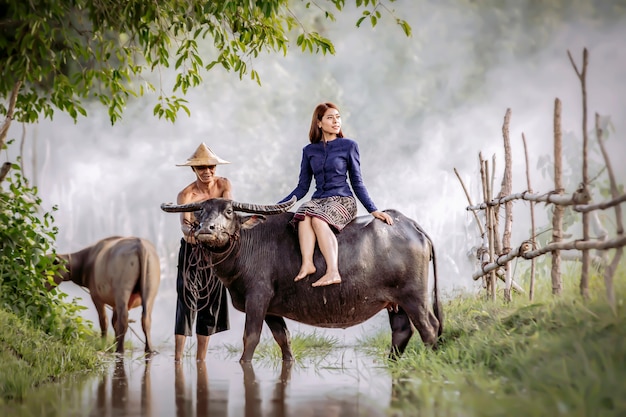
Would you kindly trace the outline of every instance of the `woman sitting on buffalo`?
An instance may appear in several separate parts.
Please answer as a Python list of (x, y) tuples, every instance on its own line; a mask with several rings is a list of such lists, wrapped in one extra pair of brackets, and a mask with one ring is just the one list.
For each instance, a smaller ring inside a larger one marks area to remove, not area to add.
[(293, 281), (298, 281), (316, 272), (313, 257), (316, 241), (326, 262), (326, 273), (311, 285), (315, 287), (341, 283), (338, 267), (338, 246), (335, 234), (339, 232), (356, 217), (357, 209), (355, 195), (367, 210), (376, 218), (392, 225), (393, 220), (387, 213), (379, 211), (369, 196), (361, 176), (359, 149), (355, 141), (344, 137), (341, 127), (341, 117), (338, 107), (331, 102), (318, 104), (314, 111), (309, 132), (310, 143), (303, 148), (299, 179), (297, 187), (278, 203), (287, 201), (294, 196), (299, 200), (307, 194), (313, 177), (315, 178), (316, 188), (311, 200), (301, 205), (294, 215), (292, 222), (297, 227), (302, 261), (300, 270)]

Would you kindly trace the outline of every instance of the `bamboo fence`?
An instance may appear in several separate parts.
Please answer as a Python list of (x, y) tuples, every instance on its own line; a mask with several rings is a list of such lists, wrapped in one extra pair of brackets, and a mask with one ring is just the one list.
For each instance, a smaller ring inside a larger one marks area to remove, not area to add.
[[(509, 134), (511, 110), (506, 110), (502, 130), (504, 144), (505, 164), (500, 192), (493, 198), (493, 180), (495, 168), (495, 155), (491, 164), (479, 153), (483, 203), (474, 204), (456, 168), (454, 172), (459, 180), (469, 203), (466, 209), (473, 213), (481, 235), (482, 245), (477, 251), (476, 256), (480, 263), (480, 269), (472, 274), (474, 281), (482, 278), (490, 296), (494, 301), (497, 297), (497, 279), (504, 282), (504, 297), (506, 301), (511, 301), (511, 290), (525, 294), (524, 290), (513, 278), (510, 263), (517, 258), (531, 260), (529, 299), (533, 301), (535, 281), (535, 258), (549, 253), (551, 257), (552, 294), (558, 295), (562, 292), (561, 261), (572, 259), (581, 260), (580, 294), (585, 299), (589, 299), (589, 270), (592, 263), (602, 266), (607, 299), (612, 308), (617, 308), (613, 282), (626, 242), (622, 221), (621, 203), (626, 202), (626, 194), (620, 194), (609, 156), (605, 148), (598, 114), (595, 115), (595, 134), (603, 157), (611, 191), (611, 200), (592, 204), (589, 188), (590, 182), (588, 168), (587, 98), (586, 79), (589, 52), (584, 48), (582, 70), (578, 69), (569, 51), (568, 56), (581, 84), (583, 114), (582, 179), (577, 189), (570, 195), (565, 194), (562, 182), (562, 156), (561, 101), (557, 98), (554, 105), (554, 189), (546, 193), (533, 193), (530, 181), (528, 151), (524, 134), (522, 134), (525, 156), (527, 190), (512, 194), (512, 156)], [(531, 236), (515, 247), (511, 247), (511, 233), (513, 221), (513, 201), (525, 200), (530, 202)], [(537, 201), (553, 205), (551, 242), (541, 248), (537, 245), (534, 206)], [(582, 215), (582, 238), (564, 242), (563, 223), (564, 213), (567, 207)], [(616, 220), (615, 236), (610, 237), (597, 219), (597, 211), (613, 208)], [(504, 206), (504, 230), (500, 236), (499, 211)], [(608, 249), (615, 249), (612, 260), (608, 261)], [(575, 250), (577, 255), (561, 254), (564, 250)], [(479, 219), (478, 212), (483, 212), (484, 225)], [(593, 226), (596, 238), (592, 239), (590, 230)], [(599, 256), (592, 255), (591, 250), (599, 252)]]

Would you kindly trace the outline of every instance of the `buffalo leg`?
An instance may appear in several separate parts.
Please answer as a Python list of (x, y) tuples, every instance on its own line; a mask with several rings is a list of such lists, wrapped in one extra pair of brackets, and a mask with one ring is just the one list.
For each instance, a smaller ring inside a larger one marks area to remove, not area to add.
[(251, 313), (246, 313), (246, 317), (244, 333), (243, 340), (243, 351), (242, 355), (240, 359), (240, 363), (251, 362), (255, 350), (260, 340), (260, 336), (262, 328), (263, 321), (252, 317)]
[(152, 348), (150, 333), (151, 329), (151, 317), (150, 313), (146, 313), (145, 310), (142, 314), (142, 328), (144, 332), (145, 340), (145, 352), (149, 353), (156, 352)]
[(117, 353), (124, 353), (124, 341), (126, 332), (128, 328), (128, 311), (126, 307), (126, 302), (120, 305), (119, 303), (115, 310), (114, 316), (116, 316), (114, 325), (117, 347), (116, 349)]
[(280, 347), (282, 353), (282, 357), (283, 361), (293, 361), (294, 358), (291, 350), (290, 343), (290, 335), (287, 327), (283, 317), (276, 316), (270, 315), (265, 315), (265, 321), (272, 333), (274, 338)]
[(392, 344), (389, 358), (394, 360), (400, 357), (404, 352), (414, 332), (410, 319), (404, 310), (400, 307), (398, 307), (396, 312), (391, 310), (388, 312), (389, 316), (389, 321), (392, 332)]
[(142, 328), (144, 332), (145, 338), (145, 353), (158, 353), (152, 348), (151, 335), (151, 318), (154, 302), (156, 295), (148, 294), (143, 296), (148, 298), (145, 303), (142, 314)]
[(103, 339), (106, 338), (108, 326), (107, 319), (107, 317), (105, 308), (105, 304), (103, 303), (92, 299), (98, 315), (99, 323), (101, 330), (101, 336)]
[(413, 300), (407, 303), (403, 303), (402, 305), (412, 322), (418, 331), (424, 344), (429, 347), (436, 348), (438, 328), (438, 321), (432, 312), (428, 308), (425, 302), (417, 302), (415, 298)]
[(254, 299), (250, 298), (246, 300), (245, 309), (246, 316), (243, 340), (243, 352), (239, 363), (247, 362), (251, 362), (256, 348), (259, 342), (263, 324), (263, 320), (266, 315), (267, 308), (269, 304), (269, 298), (266, 300), (260, 297), (255, 297)]
[(114, 331), (115, 332), (117, 320), (117, 311), (115, 310), (113, 310), (112, 315), (111, 324)]

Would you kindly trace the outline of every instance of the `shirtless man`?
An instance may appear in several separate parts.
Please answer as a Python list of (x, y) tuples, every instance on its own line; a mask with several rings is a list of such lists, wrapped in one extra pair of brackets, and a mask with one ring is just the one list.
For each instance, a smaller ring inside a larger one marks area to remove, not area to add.
[[(210, 335), (229, 329), (228, 303), (225, 288), (219, 279), (211, 274), (211, 269), (199, 262), (198, 253), (194, 248), (196, 243), (192, 233), (196, 221), (192, 212), (183, 212), (180, 216), (181, 229), (183, 234), (178, 260), (176, 318), (175, 325), (175, 362), (182, 360), (186, 337), (192, 335), (193, 324), (197, 314), (196, 328), (197, 344), (196, 361), (205, 361)], [(205, 200), (211, 198), (219, 198), (232, 199), (231, 184), (227, 178), (215, 176), (216, 165), (230, 163), (220, 158), (202, 143), (185, 163), (176, 166), (190, 166), (196, 176), (196, 180), (184, 188), (177, 196), (177, 204), (186, 204)]]

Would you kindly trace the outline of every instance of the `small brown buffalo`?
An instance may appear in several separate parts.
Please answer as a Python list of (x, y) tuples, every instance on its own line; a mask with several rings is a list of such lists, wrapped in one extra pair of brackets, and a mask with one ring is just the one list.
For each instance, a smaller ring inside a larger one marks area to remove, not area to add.
[(73, 253), (57, 255), (66, 262), (66, 269), (61, 276), (55, 277), (55, 282), (71, 281), (80, 286), (88, 289), (98, 314), (102, 337), (106, 338), (107, 328), (107, 317), (104, 305), (110, 305), (113, 309), (112, 323), (115, 333), (118, 353), (124, 353), (124, 340), (128, 325), (128, 310), (142, 306), (142, 326), (145, 336), (145, 352), (149, 353), (153, 352), (150, 334), (152, 310), (160, 283), (160, 261), (155, 247), (148, 240), (136, 237), (115, 237), (104, 238), (93, 245)]

